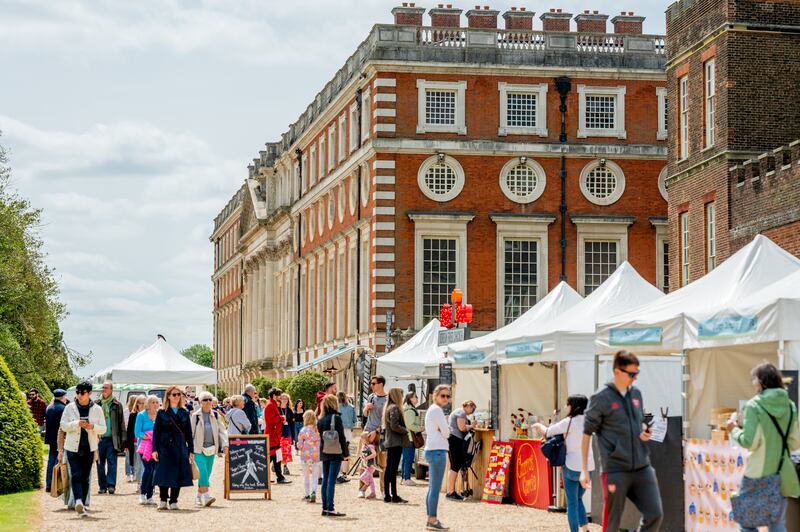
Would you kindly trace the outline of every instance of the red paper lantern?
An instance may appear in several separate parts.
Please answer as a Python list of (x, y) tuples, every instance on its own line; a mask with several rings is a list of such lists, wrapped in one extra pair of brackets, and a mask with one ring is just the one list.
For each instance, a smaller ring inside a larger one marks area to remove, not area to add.
[(463, 323), (471, 323), (473, 319), (473, 306), (470, 304), (465, 304), (467, 305), (463, 305), (464, 310), (463, 311), (464, 319)]
[(461, 304), (463, 295), (461, 289), (455, 287), (451, 294), (451, 298), (456, 307)]
[(448, 328), (452, 328), (454, 325), (452, 321), (452, 309), (450, 305), (445, 303), (440, 309), (440, 323), (441, 327)]

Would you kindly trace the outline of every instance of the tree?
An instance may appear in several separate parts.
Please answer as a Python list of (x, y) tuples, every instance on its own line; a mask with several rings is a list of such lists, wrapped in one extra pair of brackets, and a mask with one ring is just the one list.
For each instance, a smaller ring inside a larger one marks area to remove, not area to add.
[(214, 366), (214, 354), (212, 349), (208, 346), (204, 344), (195, 344), (181, 351), (182, 354), (189, 359), (198, 364), (206, 367), (213, 368)]
[(68, 387), (78, 381), (70, 366), (83, 367), (90, 359), (68, 348), (63, 339), (59, 323), (66, 315), (66, 309), (58, 299), (59, 291), (51, 270), (46, 264), (39, 231), (41, 211), (31, 207), (30, 203), (11, 189), (11, 172), (5, 150), (0, 145), (0, 350), (17, 382), (23, 389), (38, 387), (44, 398), (49, 399), (49, 389), (56, 387)]
[(34, 489), (40, 487), (43, 461), (42, 442), (29, 408), (14, 376), (1, 355), (0, 357), (0, 428), (0, 495)]
[(294, 402), (301, 398), (308, 409), (314, 410), (316, 407), (316, 393), (324, 389), (325, 384), (328, 382), (328, 378), (324, 375), (320, 373), (311, 371), (303, 371), (294, 377), (288, 388), (288, 392)]
[(268, 393), (271, 388), (275, 387), (275, 380), (267, 377), (255, 377), (251, 382), (256, 388), (258, 392), (260, 397), (268, 398)]

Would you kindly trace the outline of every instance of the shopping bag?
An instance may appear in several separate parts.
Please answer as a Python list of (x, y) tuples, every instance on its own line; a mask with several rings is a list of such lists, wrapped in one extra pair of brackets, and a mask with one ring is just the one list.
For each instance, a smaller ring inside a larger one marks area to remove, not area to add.
[(54, 467), (52, 472), (50, 496), (55, 498), (61, 496), (65, 491), (69, 482), (67, 464), (56, 464)]
[(194, 480), (198, 480), (199, 478), (199, 470), (195, 462), (193, 460), (191, 464), (192, 468), (192, 479)]

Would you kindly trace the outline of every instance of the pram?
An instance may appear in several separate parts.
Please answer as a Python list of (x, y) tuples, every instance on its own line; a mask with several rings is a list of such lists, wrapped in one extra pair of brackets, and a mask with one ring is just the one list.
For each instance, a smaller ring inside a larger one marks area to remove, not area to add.
[(472, 466), (474, 459), (482, 450), (482, 441), (473, 437), (472, 432), (467, 436), (466, 445), (464, 466), (459, 470), (462, 478), (462, 488), (461, 495), (465, 498), (471, 498), (474, 492), (472, 481), (469, 474), (480, 483), (483, 479), (479, 479), (477, 474)]

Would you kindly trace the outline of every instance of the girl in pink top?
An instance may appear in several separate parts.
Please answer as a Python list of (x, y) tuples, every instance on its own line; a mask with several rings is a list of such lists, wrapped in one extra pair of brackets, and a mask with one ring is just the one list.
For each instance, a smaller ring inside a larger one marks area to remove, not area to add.
[(297, 438), (297, 448), (300, 459), (305, 491), (305, 500), (311, 503), (316, 503), (316, 489), (321, 470), (320, 449), (320, 443), (321, 439), (316, 427), (316, 417), (313, 411), (309, 410), (303, 414), (303, 427), (300, 431)]

